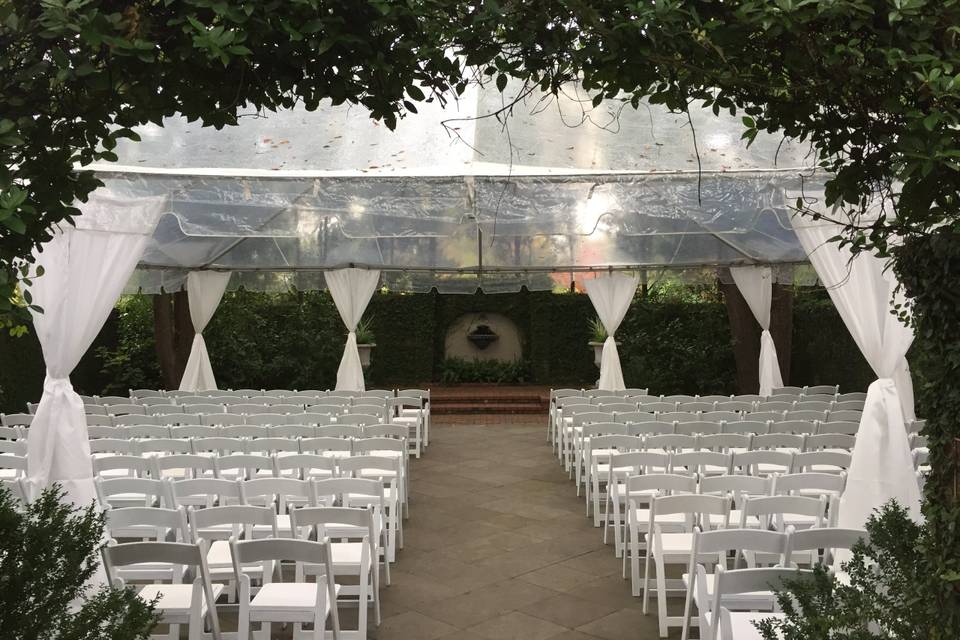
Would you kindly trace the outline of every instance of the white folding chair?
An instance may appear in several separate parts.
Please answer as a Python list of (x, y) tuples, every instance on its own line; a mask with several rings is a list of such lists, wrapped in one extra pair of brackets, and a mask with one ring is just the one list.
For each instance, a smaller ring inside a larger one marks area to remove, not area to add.
[(339, 471), (343, 477), (370, 479), (380, 482), (382, 486), (382, 511), (385, 525), (387, 561), (394, 562), (397, 548), (403, 548), (403, 528), (401, 515), (403, 500), (403, 460), (395, 457), (367, 456), (353, 456), (349, 458), (341, 458), (338, 462)]
[[(358, 608), (358, 626), (354, 636), (362, 640), (367, 637), (367, 608), (372, 605), (374, 609), (375, 623), (378, 627), (381, 621), (380, 602), (380, 563), (377, 551), (377, 533), (372, 510), (362, 508), (329, 507), (307, 507), (293, 511), (292, 515), (295, 532), (305, 532), (304, 539), (329, 540), (329, 551), (332, 568), (331, 580), (341, 575), (356, 576), (357, 585), (341, 584), (338, 596), (338, 607), (343, 597), (349, 595)], [(323, 567), (305, 563), (303, 569), (305, 575), (322, 575)]]
[[(341, 638), (337, 605), (338, 588), (333, 579), (334, 573), (327, 542), (273, 538), (261, 540), (231, 541), (231, 555), (233, 559), (235, 578), (240, 586), (238, 622), (238, 638), (245, 640), (249, 637), (251, 623), (260, 623), (263, 636), (270, 637), (272, 622), (304, 624), (311, 624), (313, 640), (323, 640), (327, 618), (332, 618), (334, 640)], [(294, 563), (296, 576), (303, 576), (303, 564), (323, 566), (323, 575), (318, 575), (315, 582), (296, 581), (288, 582), (274, 580), (264, 585), (253, 597), (249, 578), (243, 570), (243, 566), (268, 561), (278, 564), (284, 561)]]
[(205, 544), (201, 541), (200, 545), (172, 542), (140, 542), (105, 546), (102, 551), (105, 568), (108, 578), (114, 586), (124, 587), (123, 581), (116, 569), (129, 565), (148, 563), (166, 563), (177, 566), (198, 568), (197, 577), (192, 584), (150, 584), (140, 589), (139, 596), (147, 602), (160, 598), (155, 608), (162, 623), (170, 624), (171, 628), (168, 638), (179, 638), (179, 624), (189, 624), (189, 640), (198, 640), (202, 637), (203, 623), (208, 616), (212, 627), (213, 638), (217, 640), (221, 638), (215, 602), (222, 591), (222, 585), (211, 585), (205, 559), (206, 551)]
[[(682, 494), (693, 493), (696, 489), (696, 477), (662, 473), (648, 474), (628, 477), (625, 483), (626, 519), (626, 543), (622, 566), (623, 577), (626, 577), (627, 565), (629, 560), (632, 595), (637, 596), (641, 595), (640, 561), (641, 536), (645, 537), (644, 549), (648, 551), (651, 532), (649, 527), (651, 504), (655, 497), (673, 493)], [(667, 514), (660, 517), (660, 522), (672, 530), (683, 531), (687, 524), (685, 516), (681, 514)]]
[[(699, 524), (702, 529), (710, 529), (710, 516), (721, 516), (724, 520), (720, 528), (727, 528), (730, 506), (729, 499), (718, 496), (695, 494), (691, 495), (675, 495), (654, 497), (650, 505), (648, 531), (652, 532), (652, 540), (647, 546), (645, 557), (643, 612), (647, 614), (650, 591), (651, 560), (655, 569), (655, 578), (657, 597), (658, 623), (660, 637), (667, 637), (669, 626), (683, 625), (683, 616), (667, 616), (667, 592), (673, 582), (668, 582), (666, 575), (666, 565), (671, 564), (687, 565), (692, 548), (694, 527)], [(658, 516), (682, 515), (685, 519), (683, 531), (665, 531), (664, 523), (658, 521)], [(711, 556), (697, 558), (699, 562), (712, 562)], [(672, 589), (683, 588), (682, 581)]]
[[(253, 539), (253, 528), (258, 527), (273, 529), (272, 537), (277, 538), (275, 513), (271, 507), (262, 507), (251, 505), (226, 505), (198, 509), (189, 508), (189, 523), (193, 543), (199, 543), (201, 539), (211, 540), (206, 556), (211, 582), (225, 582), (229, 584), (231, 594), (235, 592), (235, 576), (229, 539)], [(242, 565), (241, 570), (252, 580), (265, 584), (271, 581), (275, 568), (270, 561)]]
[[(112, 539), (134, 539), (138, 541), (175, 542), (189, 542), (189, 536), (186, 515), (183, 509), (174, 509), (154, 507), (125, 507), (116, 509), (108, 507), (105, 511), (105, 530)], [(184, 575), (183, 567), (178, 567), (165, 563), (140, 563), (130, 565), (118, 570), (117, 574), (127, 582), (152, 582), (163, 580), (175, 583), (182, 582)]]
[(715, 574), (713, 602), (708, 612), (719, 612), (719, 621), (716, 615), (700, 615), (700, 639), (709, 640), (752, 640), (760, 640), (761, 636), (754, 626), (754, 621), (775, 616), (780, 614), (750, 612), (733, 612), (721, 603), (731, 600), (731, 596), (767, 592), (782, 589), (784, 580), (812, 580), (812, 572), (783, 568), (752, 568), (727, 571), (722, 567), (718, 567)]
[(604, 526), (603, 543), (607, 544), (609, 528), (613, 526), (615, 555), (618, 559), (623, 555), (626, 537), (626, 519), (624, 515), (627, 509), (626, 496), (626, 480), (631, 476), (653, 473), (665, 473), (669, 465), (669, 454), (660, 452), (642, 451), (630, 451), (628, 452), (616, 452), (609, 456), (608, 465), (610, 470), (607, 484), (605, 509), (603, 518)]
[[(779, 564), (785, 566), (789, 549), (790, 534), (753, 529), (725, 529), (703, 532), (698, 529), (694, 531), (693, 542), (687, 570), (683, 577), (687, 589), (682, 624), (682, 640), (687, 640), (691, 616), (691, 605), (696, 605), (700, 617), (710, 617), (715, 575), (707, 572), (697, 559), (706, 554), (717, 554), (715, 565), (727, 569), (727, 563), (732, 559), (734, 569), (744, 566), (752, 568), (751, 559), (758, 553), (780, 557)], [(775, 603), (773, 595), (767, 592), (741, 594), (736, 600), (724, 599), (722, 605), (751, 610), (773, 610)]]
[(271, 506), (277, 513), (275, 527), (253, 526), (252, 535), (257, 538), (273, 535), (283, 537), (294, 537), (291, 524), (290, 511), (300, 505), (316, 506), (316, 500), (311, 481), (292, 478), (281, 478), (271, 477), (250, 479), (240, 483), (241, 500), (243, 504), (251, 504), (261, 506)]

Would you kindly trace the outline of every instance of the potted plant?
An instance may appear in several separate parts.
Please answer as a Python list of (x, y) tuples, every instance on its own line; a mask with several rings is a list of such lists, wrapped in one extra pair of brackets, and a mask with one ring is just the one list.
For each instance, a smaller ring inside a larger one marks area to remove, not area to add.
[(596, 366), (599, 367), (601, 363), (603, 345), (608, 335), (606, 330), (599, 318), (595, 318), (589, 322), (589, 326), (591, 333), (591, 340), (587, 343), (594, 349), (594, 361)]
[(374, 335), (371, 328), (372, 318), (359, 321), (355, 331), (358, 350), (362, 367), (366, 369), (370, 365), (372, 349), (376, 346)]

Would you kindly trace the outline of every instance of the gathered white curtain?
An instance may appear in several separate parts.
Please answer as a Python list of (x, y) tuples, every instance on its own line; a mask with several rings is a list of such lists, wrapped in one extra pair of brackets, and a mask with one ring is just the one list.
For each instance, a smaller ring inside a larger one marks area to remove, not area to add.
[(179, 388), (182, 391), (196, 391), (217, 389), (216, 382), (202, 333), (218, 307), (231, 276), (231, 272), (193, 271), (187, 275), (187, 291), (191, 320), (195, 331), (195, 335)]
[(793, 222), (796, 233), (846, 326), (878, 378), (870, 385), (854, 448), (845, 491), (840, 501), (839, 526), (862, 528), (870, 514), (889, 500), (896, 499), (916, 520), (920, 520), (920, 493), (915, 474), (905, 421), (913, 420), (913, 390), (905, 354), (913, 341), (913, 332), (892, 313), (898, 281), (885, 261), (871, 254), (863, 253), (853, 256), (850, 251), (828, 240), (841, 232), (837, 224), (821, 221), (815, 222), (795, 218)]
[(584, 281), (584, 286), (597, 314), (607, 333), (602, 351), (598, 389), (613, 391), (625, 389), (621, 365), (614, 335), (621, 323), (632, 301), (640, 281), (639, 275), (629, 275), (621, 273), (603, 274), (594, 279)]
[(96, 498), (84, 405), (68, 377), (101, 329), (143, 253), (165, 201), (157, 198), (113, 202), (108, 196), (94, 194), (90, 201), (81, 207), (83, 214), (77, 220), (78, 228), (65, 224), (35, 255), (37, 265), (43, 268), (43, 275), (34, 279), (30, 289), (34, 302), (43, 312), (33, 312), (34, 328), (42, 349), (46, 370), (43, 392), (31, 426), (28, 441), (28, 478), (34, 494), (54, 483), (61, 483), (67, 500), (79, 505), (87, 505)]
[(325, 277), (329, 291), (344, 323), (348, 330), (347, 340), (337, 374), (336, 390), (365, 391), (365, 386), (362, 367), (357, 346), (355, 330), (378, 284), (380, 275), (380, 271), (352, 268), (347, 268), (325, 272)]
[(773, 283), (771, 267), (745, 266), (743, 267), (731, 267), (730, 271), (733, 279), (762, 329), (759, 365), (759, 395), (764, 396), (771, 395), (772, 389), (784, 386), (775, 345), (770, 330)]

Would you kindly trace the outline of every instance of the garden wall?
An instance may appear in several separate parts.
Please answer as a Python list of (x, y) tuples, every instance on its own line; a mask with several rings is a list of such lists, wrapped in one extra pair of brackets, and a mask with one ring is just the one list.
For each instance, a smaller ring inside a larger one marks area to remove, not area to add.
[[(443, 341), (447, 326), (465, 313), (496, 312), (507, 316), (517, 325), (523, 338), (523, 362), (504, 374), (526, 382), (562, 386), (590, 386), (598, 374), (587, 342), (590, 338), (589, 320), (594, 316), (588, 297), (581, 294), (524, 291), (498, 295), (376, 294), (367, 311), (377, 343), (367, 381), (372, 386), (389, 387), (459, 379), (474, 373), (462, 364), (443, 362)], [(204, 334), (217, 379), (221, 387), (288, 388), (325, 388), (333, 386), (346, 335), (330, 296), (324, 292), (294, 292), (275, 294), (240, 291), (228, 293)], [(714, 289), (637, 297), (617, 335), (627, 386), (645, 386), (658, 393), (731, 393), (735, 386), (735, 367), (726, 308)], [(125, 393), (128, 388), (159, 386), (159, 371), (154, 348), (152, 306), (149, 296), (131, 296), (123, 299), (72, 377), (77, 390), (86, 394)], [(795, 304), (791, 384), (839, 383), (847, 390), (864, 390), (873, 377), (823, 290), (798, 291)], [(39, 398), (43, 379), (42, 356), (34, 335), (21, 338), (0, 337), (0, 411), (22, 411), (26, 401)]]

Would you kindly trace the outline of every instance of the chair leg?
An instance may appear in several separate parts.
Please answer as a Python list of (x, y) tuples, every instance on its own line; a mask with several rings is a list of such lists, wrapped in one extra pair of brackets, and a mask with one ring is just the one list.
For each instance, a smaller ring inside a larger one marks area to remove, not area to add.
[(632, 596), (641, 596), (640, 575), (639, 566), (640, 562), (639, 547), (639, 538), (640, 534), (639, 529), (635, 524), (630, 527), (631, 547), (631, 588)]
[(659, 634), (661, 638), (666, 638), (668, 634), (668, 621), (667, 604), (666, 581), (665, 568), (662, 556), (656, 555), (656, 574), (657, 608)]
[(647, 537), (647, 542), (645, 546), (644, 571), (643, 584), (643, 612), (646, 616), (648, 612), (649, 590), (650, 558), (652, 543), (652, 534), (648, 532)]
[(682, 635), (681, 640), (688, 640), (690, 622), (692, 598), (696, 588), (696, 571), (692, 571), (688, 577), (688, 586), (686, 591), (682, 627)]
[[(605, 546), (608, 542), (608, 535), (610, 519), (610, 509), (611, 497), (609, 494), (609, 487), (608, 489), (608, 493), (605, 505), (604, 513), (603, 536), (603, 542)], [(620, 558), (619, 548), (615, 546), (615, 557)]]

